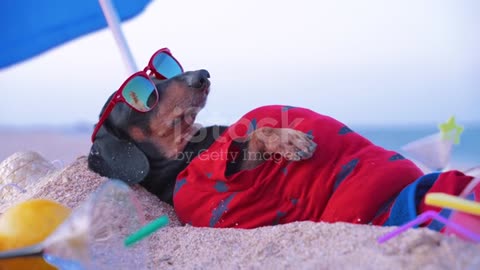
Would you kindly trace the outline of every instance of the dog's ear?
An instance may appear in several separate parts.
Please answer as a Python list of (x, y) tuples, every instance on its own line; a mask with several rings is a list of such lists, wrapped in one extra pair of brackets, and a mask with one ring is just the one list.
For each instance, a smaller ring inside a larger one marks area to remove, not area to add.
[(110, 133), (105, 127), (101, 127), (91, 148), (88, 158), (88, 165), (90, 169), (99, 174), (106, 177), (119, 179), (129, 184), (133, 184), (141, 182), (146, 177), (149, 172), (150, 168), (148, 160), (144, 153), (133, 143), (125, 140), (120, 139), (116, 136)]

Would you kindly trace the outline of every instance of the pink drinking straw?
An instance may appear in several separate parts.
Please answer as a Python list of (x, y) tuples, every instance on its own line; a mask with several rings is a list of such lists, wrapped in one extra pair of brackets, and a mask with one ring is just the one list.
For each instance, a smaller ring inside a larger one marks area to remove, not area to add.
[(443, 217), (436, 212), (432, 210), (423, 213), (413, 220), (401, 226), (390, 232), (385, 234), (377, 239), (377, 243), (383, 243), (397, 236), (403, 232), (430, 219), (433, 219), (443, 223), (444, 224), (454, 230), (458, 233), (466, 237), (474, 242), (480, 242), (480, 235), (477, 234)]

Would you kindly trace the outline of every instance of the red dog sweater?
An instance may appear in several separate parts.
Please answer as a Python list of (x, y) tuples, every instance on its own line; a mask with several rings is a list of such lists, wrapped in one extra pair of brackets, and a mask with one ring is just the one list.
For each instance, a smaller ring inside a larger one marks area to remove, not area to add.
[[(211, 147), (202, 152), (178, 176), (174, 192), (174, 207), (181, 221), (195, 226), (208, 227), (227, 227), (250, 228), (305, 220), (333, 222), (341, 221), (353, 223), (370, 223), (377, 217), (384, 214), (395, 198), (404, 188), (424, 174), (414, 163), (395, 152), (386, 150), (372, 143), (337, 120), (306, 109), (286, 106), (264, 106), (256, 109), (248, 113), (224, 132)], [(226, 176), (225, 171), (228, 162), (235, 161), (239, 154), (232, 144), (233, 139), (243, 138), (258, 127), (292, 128), (314, 136), (314, 142), (318, 145), (311, 159), (299, 161), (290, 161), (283, 159), (273, 159), (267, 160), (253, 170), (244, 170), (232, 175)]]

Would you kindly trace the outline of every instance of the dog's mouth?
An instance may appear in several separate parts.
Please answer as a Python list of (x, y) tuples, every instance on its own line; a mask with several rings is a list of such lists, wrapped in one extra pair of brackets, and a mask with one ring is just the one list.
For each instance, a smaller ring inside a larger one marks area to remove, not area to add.
[(201, 108), (196, 107), (192, 107), (192, 109), (190, 110), (185, 111), (185, 112), (182, 116), (183, 119), (188, 125), (189, 126), (193, 125), (196, 119), (196, 117), (200, 109)]

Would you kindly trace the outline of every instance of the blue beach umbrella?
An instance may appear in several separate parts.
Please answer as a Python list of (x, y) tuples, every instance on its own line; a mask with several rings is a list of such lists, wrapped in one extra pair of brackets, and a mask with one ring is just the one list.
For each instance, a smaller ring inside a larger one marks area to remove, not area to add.
[(62, 44), (104, 28), (108, 26), (112, 31), (119, 47), (124, 61), (129, 71), (135, 71), (136, 67), (127, 44), (120, 27), (120, 23), (136, 16), (142, 12), (152, 0), (1, 0), (0, 7), (0, 69), (3, 69), (41, 54)]

